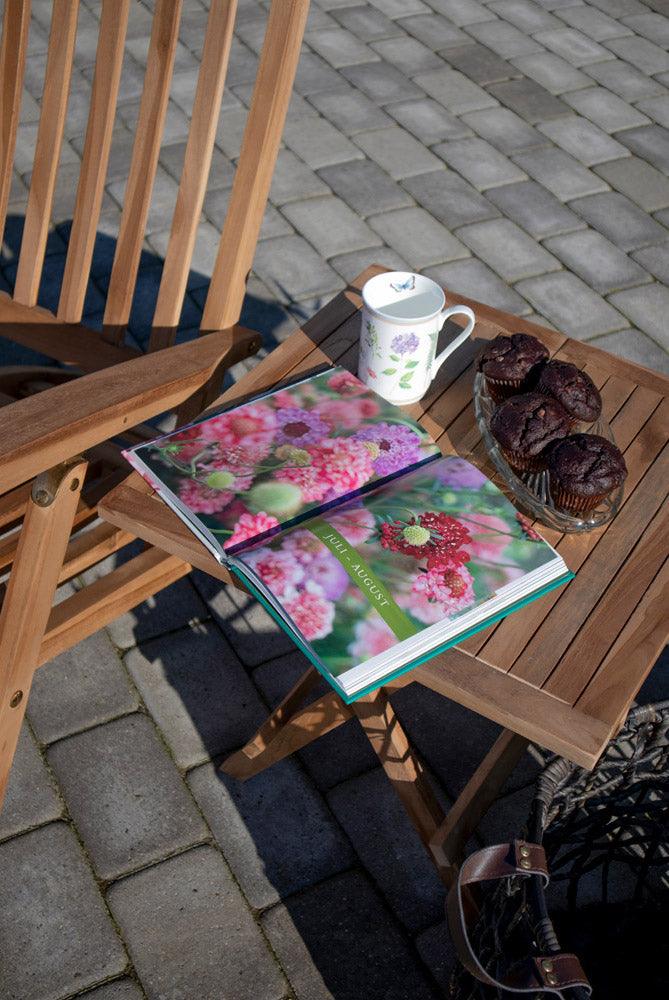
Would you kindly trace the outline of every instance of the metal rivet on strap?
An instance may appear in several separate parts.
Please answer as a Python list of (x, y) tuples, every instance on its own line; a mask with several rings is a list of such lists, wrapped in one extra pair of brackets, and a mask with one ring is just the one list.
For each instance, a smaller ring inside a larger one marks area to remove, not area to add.
[(21, 702), (23, 698), (23, 690), (17, 690), (11, 697), (9, 703), (11, 708), (16, 708)]
[(546, 980), (549, 985), (554, 986), (558, 984), (558, 977), (551, 973), (546, 975)]
[(524, 858), (529, 858), (530, 856), (530, 848), (525, 845), (524, 845), (520, 847), (519, 852), (521, 857)]
[(524, 869), (529, 869), (532, 867), (531, 862), (528, 858), (523, 858), (520, 862), (520, 867)]
[(552, 972), (554, 969), (554, 962), (550, 959), (543, 959), (541, 962), (542, 969), (546, 972)]

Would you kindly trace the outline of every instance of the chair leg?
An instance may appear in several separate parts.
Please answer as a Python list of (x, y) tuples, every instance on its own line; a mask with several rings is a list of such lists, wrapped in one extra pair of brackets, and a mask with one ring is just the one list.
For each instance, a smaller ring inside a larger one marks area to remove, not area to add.
[[(372, 694), (362, 697), (350, 706), (358, 718), (387, 775), (425, 846), (429, 849), (433, 837), (446, 817), (437, 799), (424, 767), (415, 754), (383, 688)], [(443, 864), (430, 852), (443, 881), (449, 885), (454, 876), (454, 871), (448, 863)]]
[(245, 780), (261, 772), (274, 763), (290, 755), (351, 718), (351, 710), (334, 691), (330, 691), (320, 698), (300, 709), (300, 707), (320, 676), (314, 667), (310, 667), (246, 745), (226, 758), (219, 769), (239, 780)]
[(3, 800), (33, 677), (72, 527), (86, 470), (86, 462), (78, 457), (37, 478), (27, 505), (14, 565), (8, 583), (0, 615), (0, 808)]
[(466, 844), (497, 797), (506, 780), (528, 745), (528, 740), (508, 730), (503, 730), (462, 791), (431, 839), (429, 847), (432, 853), (443, 864), (459, 865), (463, 858)]

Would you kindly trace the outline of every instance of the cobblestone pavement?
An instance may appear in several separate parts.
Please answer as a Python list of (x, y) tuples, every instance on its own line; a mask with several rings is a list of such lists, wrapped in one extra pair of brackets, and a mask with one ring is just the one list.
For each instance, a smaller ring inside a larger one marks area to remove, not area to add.
[[(196, 572), (38, 672), (0, 828), (0, 995), (6, 1000), (132, 1000), (143, 996), (168, 1000), (322, 1000), (419, 1000), (441, 996), (453, 962), (443, 919), (443, 891), (361, 731), (352, 722), (244, 786), (219, 775), (212, 762), (241, 744), (304, 669), (304, 662), (257, 604)], [(669, 21), (664, 0), (315, 0), (243, 319), (263, 332), (267, 351), (371, 261), (420, 269), (453, 288), (667, 372), (669, 342)], [(229, 192), (264, 29), (265, 6), (242, 0), (212, 173), (182, 324), (185, 336), (196, 326)], [(135, 342), (145, 344), (189, 121), (206, 17), (204, 3), (186, 0), (174, 84), (131, 330)], [(495, 735), (496, 727), (416, 686), (404, 689), (395, 704), (448, 801), (455, 796)], [(149, 2), (133, 1), (121, 100), (86, 312), (89, 323), (99, 324), (150, 29)], [(84, 0), (63, 154), (41, 301), (55, 307), (81, 154), (97, 35), (99, 3)], [(35, 0), (15, 181), (1, 267), (3, 288), (12, 285), (36, 132), (52, 2)], [(538, 763), (528, 753), (480, 831), (485, 842), (515, 834), (521, 828)], [(667, 695), (666, 670), (655, 669), (641, 700)], [(31, 357), (2, 341), (3, 364)]]

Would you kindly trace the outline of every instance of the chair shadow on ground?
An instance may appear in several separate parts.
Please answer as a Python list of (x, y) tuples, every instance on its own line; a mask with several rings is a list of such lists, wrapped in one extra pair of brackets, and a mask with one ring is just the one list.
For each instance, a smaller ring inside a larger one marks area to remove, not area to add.
[[(300, 998), (419, 1000), (444, 996), (454, 958), (444, 926), (444, 889), (359, 725), (351, 720), (302, 751), (243, 783), (228, 777), (217, 765), (246, 741), (307, 667), (307, 662), (252, 597), (196, 570), (112, 624), (108, 629), (129, 673), (210, 827), (218, 846)], [(415, 683), (394, 696), (394, 707), (436, 780), (444, 805), (452, 801), (489, 748), (499, 728)], [(518, 835), (525, 821), (538, 763), (527, 754), (480, 833), (487, 843)], [(129, 328), (129, 343), (145, 349), (163, 261), (144, 251)], [(283, 306), (253, 294), (246, 295), (241, 323), (259, 331), (268, 352), (278, 343), (290, 319)], [(101, 327), (104, 293), (116, 242), (111, 236), (98, 234), (84, 320), (92, 327)], [(51, 235), (40, 293), (40, 303), (55, 311), (64, 264), (66, 224)], [(195, 336), (208, 278), (191, 271), (178, 339)], [(1, 266), (6, 287), (12, 288), (23, 218), (9, 216)], [(1, 364), (44, 364), (50, 360), (0, 339)], [(136, 554), (142, 543), (136, 543), (85, 575), (81, 583)], [(667, 683), (658, 678), (648, 684), (645, 700), (667, 695)]]

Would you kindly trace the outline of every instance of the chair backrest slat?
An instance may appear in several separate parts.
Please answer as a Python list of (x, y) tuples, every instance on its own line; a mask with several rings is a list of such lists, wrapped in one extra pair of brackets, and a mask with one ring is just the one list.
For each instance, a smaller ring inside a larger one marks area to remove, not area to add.
[(229, 205), (202, 319), (202, 331), (225, 328), (237, 322), (240, 316), (248, 272), (251, 268), (289, 104), (309, 6), (309, 0), (283, 0), (273, 3), (270, 10), (258, 73)]
[(207, 26), (184, 161), (154, 318), (150, 347), (154, 349), (168, 345), (174, 337), (180, 316), (208, 179), (234, 28), (237, 0), (212, 0)]
[(182, 8), (182, 0), (159, 0), (156, 4), (148, 53), (144, 85), (139, 111), (130, 169), (125, 192), (124, 203), (104, 315), (104, 328), (107, 339), (122, 343), (130, 314), (151, 197), (158, 161), (170, 90)]
[(58, 318), (66, 322), (79, 322), (82, 314), (103, 195), (119, 88), (130, 0), (103, 0), (90, 107), (73, 219), (57, 314)]
[(16, 139), (19, 120), (28, 38), (31, 8), (30, 0), (5, 0), (2, 39), (0, 47), (0, 234), (4, 233), (7, 208), (12, 181)]
[(34, 160), (14, 293), (14, 298), (25, 306), (36, 305), (44, 260), (69, 94), (80, 0), (54, 0), (41, 109)]

